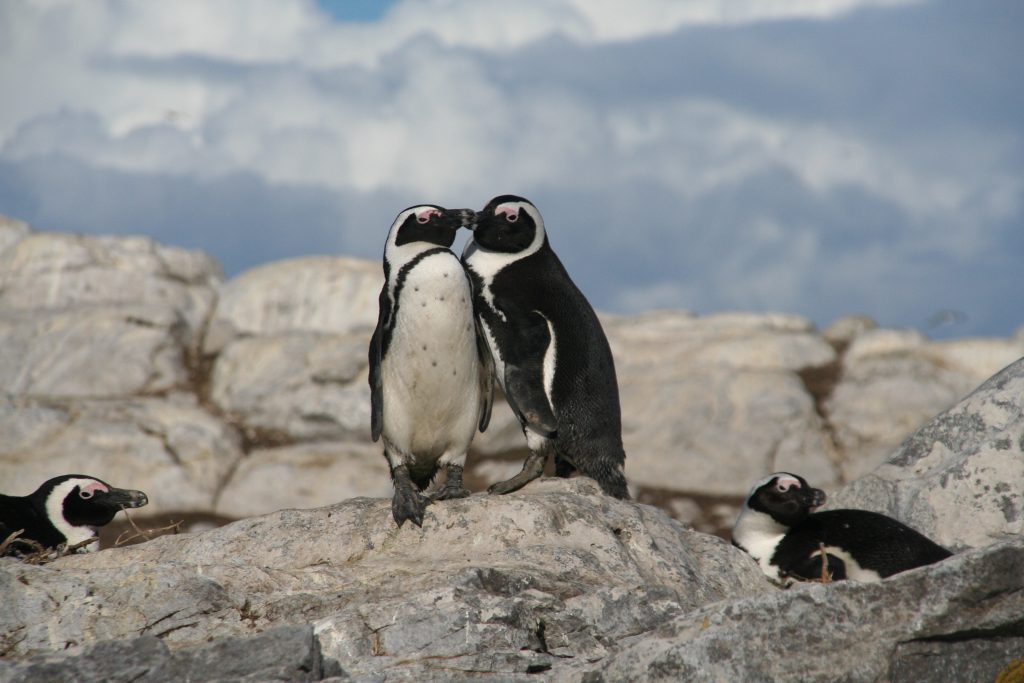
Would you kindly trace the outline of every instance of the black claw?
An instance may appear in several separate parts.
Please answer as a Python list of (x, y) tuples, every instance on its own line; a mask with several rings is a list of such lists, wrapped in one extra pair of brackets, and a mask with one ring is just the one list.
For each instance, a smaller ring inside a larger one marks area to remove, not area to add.
[(471, 495), (469, 490), (464, 487), (463, 482), (463, 467), (456, 465), (449, 465), (447, 468), (447, 478), (445, 483), (442, 488), (435, 493), (431, 498), (432, 501), (437, 501), (469, 497)]
[(393, 469), (392, 476), (395, 488), (395, 492), (392, 502), (392, 508), (393, 518), (400, 528), (406, 520), (410, 520), (417, 526), (421, 528), (426, 507), (432, 503), (431, 499), (420, 493), (412, 482), (406, 467), (402, 465)]

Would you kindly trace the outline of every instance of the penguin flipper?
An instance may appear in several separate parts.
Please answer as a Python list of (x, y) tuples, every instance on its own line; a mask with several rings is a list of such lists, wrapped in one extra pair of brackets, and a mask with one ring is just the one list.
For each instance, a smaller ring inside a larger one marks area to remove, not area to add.
[(479, 319), (475, 319), (477, 348), (480, 367), (479, 381), (480, 385), (480, 409), (479, 432), (483, 432), (487, 429), (491, 415), (493, 400), (493, 388), (495, 371), (493, 358), (484, 336)]
[(371, 434), (373, 442), (379, 441), (383, 427), (383, 391), (381, 373), (381, 367), (383, 352), (383, 344), (382, 339), (385, 327), (389, 322), (391, 307), (386, 282), (379, 298), (379, 315), (377, 325), (372, 335), (368, 351), (369, 373), (368, 380), (371, 392)]
[(538, 368), (532, 372), (511, 363), (505, 363), (505, 390), (508, 403), (523, 425), (539, 435), (549, 438), (556, 436), (558, 426), (557, 419), (553, 413), (548, 399), (543, 390), (541, 373)]

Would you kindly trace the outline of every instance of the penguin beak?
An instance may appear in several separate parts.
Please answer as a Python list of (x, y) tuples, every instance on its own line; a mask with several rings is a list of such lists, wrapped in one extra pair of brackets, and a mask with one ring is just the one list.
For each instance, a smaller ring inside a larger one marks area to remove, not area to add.
[(804, 500), (804, 505), (809, 508), (815, 508), (819, 507), (825, 503), (827, 497), (824, 491), (816, 488), (809, 488), (805, 491)]
[(101, 497), (97, 495), (97, 502), (101, 502), (115, 510), (120, 510), (122, 507), (127, 508), (138, 508), (148, 504), (148, 496), (142, 491), (111, 488)]
[(478, 220), (477, 212), (470, 209), (453, 209), (452, 212), (458, 215), (460, 223), (460, 227), (466, 228), (472, 231), (476, 228)]

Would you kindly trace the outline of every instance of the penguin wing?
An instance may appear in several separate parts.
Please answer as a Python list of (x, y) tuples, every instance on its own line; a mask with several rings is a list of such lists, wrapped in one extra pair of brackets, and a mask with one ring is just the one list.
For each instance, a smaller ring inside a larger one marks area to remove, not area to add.
[(522, 423), (534, 432), (549, 438), (556, 435), (558, 423), (544, 387), (543, 364), (545, 355), (551, 342), (551, 338), (546, 319), (537, 312), (527, 314), (508, 320), (517, 334), (516, 345), (518, 351), (506, 359), (504, 373), (504, 386), (508, 403)]
[(381, 375), (381, 365), (383, 353), (383, 336), (390, 321), (391, 305), (387, 290), (386, 280), (379, 298), (379, 312), (378, 321), (370, 342), (368, 354), (369, 368), (369, 375), (368, 380), (371, 392), (371, 435), (374, 442), (379, 440), (383, 427), (383, 391)]
[(479, 431), (484, 432), (488, 426), (491, 415), (493, 399), (493, 388), (495, 371), (493, 358), (484, 336), (479, 319), (475, 318), (477, 348), (480, 367), (479, 381), (480, 385), (480, 412)]

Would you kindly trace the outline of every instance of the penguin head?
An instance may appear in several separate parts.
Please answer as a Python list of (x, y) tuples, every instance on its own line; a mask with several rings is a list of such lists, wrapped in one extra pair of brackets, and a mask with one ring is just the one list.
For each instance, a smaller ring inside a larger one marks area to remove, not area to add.
[(387, 248), (418, 244), (425, 248), (440, 246), (449, 247), (453, 244), (457, 231), (462, 226), (462, 215), (457, 211), (449, 211), (437, 205), (417, 205), (406, 209), (399, 213), (390, 229)]
[(813, 488), (800, 476), (784, 472), (777, 472), (769, 476), (753, 487), (743, 507), (768, 515), (776, 522), (786, 527), (791, 527), (804, 519), (816, 508), (824, 504), (826, 496), (822, 490)]
[(483, 210), (472, 216), (463, 211), (463, 226), (473, 230), (473, 242), (480, 247), (492, 251), (511, 254), (532, 253), (541, 248), (546, 240), (544, 222), (537, 208), (527, 199), (514, 195), (501, 195), (490, 200)]
[(76, 544), (93, 536), (97, 527), (107, 525), (122, 508), (137, 508), (148, 504), (148, 496), (140, 491), (115, 488), (97, 478), (78, 474), (69, 474), (50, 479), (40, 486), (29, 498), (34, 506), (64, 538), (69, 545)]

